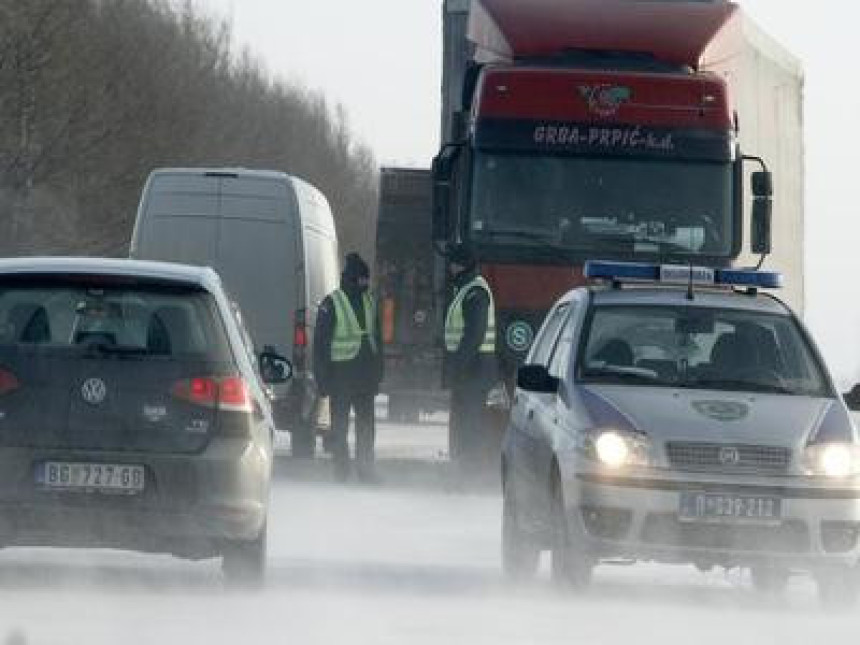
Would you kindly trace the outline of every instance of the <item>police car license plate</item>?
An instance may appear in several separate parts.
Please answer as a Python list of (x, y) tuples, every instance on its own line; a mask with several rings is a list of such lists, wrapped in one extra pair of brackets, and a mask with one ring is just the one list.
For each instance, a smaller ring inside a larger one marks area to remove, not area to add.
[(689, 522), (777, 524), (782, 520), (782, 499), (771, 496), (754, 496), (717, 493), (693, 492), (682, 492), (680, 499), (679, 520)]
[(84, 492), (132, 494), (143, 492), (145, 484), (145, 474), (144, 467), (140, 465), (67, 462), (45, 462), (36, 472), (37, 483), (48, 489)]

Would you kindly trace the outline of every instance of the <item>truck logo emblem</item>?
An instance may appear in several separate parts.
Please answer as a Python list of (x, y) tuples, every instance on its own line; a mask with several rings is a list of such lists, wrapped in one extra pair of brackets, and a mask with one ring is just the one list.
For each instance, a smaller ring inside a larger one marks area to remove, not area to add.
[(523, 353), (527, 351), (531, 346), (534, 339), (534, 332), (532, 327), (526, 321), (517, 321), (507, 326), (506, 337), (506, 341), (510, 349), (516, 352)]
[(622, 104), (628, 101), (632, 98), (632, 90), (626, 87), (604, 84), (597, 85), (582, 85), (578, 87), (580, 94), (586, 102), (590, 111), (595, 114), (601, 117), (610, 117), (615, 115)]
[(725, 422), (738, 421), (746, 417), (749, 413), (749, 406), (742, 403), (727, 401), (695, 401), (691, 404), (695, 410), (702, 415), (715, 420)]
[(107, 393), (107, 389), (104, 381), (98, 378), (90, 378), (83, 383), (81, 390), (82, 397), (84, 401), (91, 405), (100, 405), (106, 399)]
[(740, 454), (738, 448), (725, 446), (720, 448), (718, 456), (720, 464), (727, 466), (735, 466), (739, 464), (740, 460)]

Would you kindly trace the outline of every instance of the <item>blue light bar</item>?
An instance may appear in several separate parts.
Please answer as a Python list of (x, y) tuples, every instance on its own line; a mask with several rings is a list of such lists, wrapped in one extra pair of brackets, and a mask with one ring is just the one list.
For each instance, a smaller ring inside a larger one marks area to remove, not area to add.
[(695, 285), (760, 288), (774, 289), (783, 287), (783, 277), (780, 272), (758, 271), (750, 269), (714, 269), (706, 267), (683, 265), (659, 265), (640, 263), (601, 261), (587, 261), (584, 267), (584, 276), (591, 279), (603, 279), (618, 282), (644, 282), (666, 284), (686, 285), (691, 282)]

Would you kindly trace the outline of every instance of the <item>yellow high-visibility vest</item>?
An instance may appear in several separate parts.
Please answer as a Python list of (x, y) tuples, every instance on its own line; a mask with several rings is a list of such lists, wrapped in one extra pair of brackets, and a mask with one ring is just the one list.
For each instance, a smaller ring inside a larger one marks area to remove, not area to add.
[(492, 292), (486, 280), (482, 276), (478, 276), (457, 292), (448, 310), (445, 323), (445, 345), (448, 352), (456, 352), (459, 348), (465, 334), (465, 325), (463, 305), (467, 296), (472, 289), (478, 288), (482, 289), (487, 293), (489, 300), (487, 327), (483, 341), (478, 351), (487, 354), (494, 353), (496, 349), (496, 337), (495, 306)]
[(362, 298), (365, 316), (365, 328), (361, 327), (351, 302), (346, 294), (340, 289), (332, 294), (336, 320), (331, 346), (331, 361), (336, 362), (345, 362), (355, 359), (359, 354), (363, 340), (366, 336), (374, 354), (378, 351), (375, 332), (376, 320), (376, 307), (374, 298), (369, 293), (365, 293)]

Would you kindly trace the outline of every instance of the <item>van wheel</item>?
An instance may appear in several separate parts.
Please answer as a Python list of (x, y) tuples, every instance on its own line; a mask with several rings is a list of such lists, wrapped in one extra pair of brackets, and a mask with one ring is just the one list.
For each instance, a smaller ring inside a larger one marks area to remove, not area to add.
[(265, 577), (267, 545), (267, 527), (265, 522), (258, 537), (252, 540), (243, 540), (231, 541), (225, 544), (222, 556), (222, 570), (227, 584), (232, 587), (243, 588), (258, 588), (263, 585)]
[(790, 572), (788, 568), (772, 565), (758, 565), (751, 568), (751, 578), (754, 589), (760, 593), (770, 595), (779, 595), (784, 594), (788, 586), (790, 576)]
[(291, 456), (298, 458), (314, 458), (315, 446), (316, 439), (314, 430), (309, 424), (301, 424), (291, 430)]
[(557, 586), (574, 590), (585, 590), (591, 583), (594, 566), (594, 561), (582, 546), (581, 531), (568, 516), (564, 503), (561, 483), (556, 475), (552, 493), (552, 533), (551, 566), (552, 580)]

